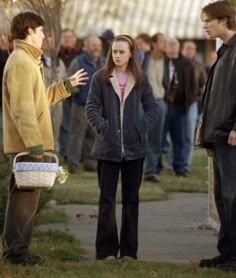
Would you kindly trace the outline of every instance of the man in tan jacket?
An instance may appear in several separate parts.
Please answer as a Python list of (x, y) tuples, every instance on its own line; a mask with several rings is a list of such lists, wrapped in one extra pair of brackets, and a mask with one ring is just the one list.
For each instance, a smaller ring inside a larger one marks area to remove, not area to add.
[[(50, 116), (49, 105), (69, 96), (72, 88), (76, 86), (86, 84), (87, 74), (83, 69), (77, 72), (67, 80), (62, 81), (46, 89), (43, 81), (41, 59), (42, 52), (41, 48), (44, 37), (45, 37), (43, 28), (45, 23), (43, 19), (34, 13), (28, 12), (18, 14), (13, 19), (11, 25), (11, 31), (14, 42), (14, 50), (9, 57), (4, 69), (3, 80), (3, 142), (4, 152), (13, 156), (19, 152), (28, 151), (29, 155), (24, 157), (23, 161), (41, 161), (44, 151), (52, 151), (54, 148), (54, 142)], [(13, 264), (35, 264), (39, 262), (40, 258), (29, 253), (29, 248), (31, 240), (35, 216), (37, 209), (40, 196), (40, 190), (20, 190), (16, 188), (14, 174), (11, 175), (9, 187), (9, 195), (6, 213), (4, 230), (3, 235), (3, 255), (6, 260)]]

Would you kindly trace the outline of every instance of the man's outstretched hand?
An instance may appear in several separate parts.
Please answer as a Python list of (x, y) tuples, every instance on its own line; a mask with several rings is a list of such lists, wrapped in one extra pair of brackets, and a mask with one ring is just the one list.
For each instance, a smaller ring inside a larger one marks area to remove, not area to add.
[(69, 78), (70, 82), (73, 88), (74, 87), (82, 85), (86, 85), (87, 84), (87, 80), (89, 79), (87, 75), (87, 72), (83, 69), (78, 70), (74, 75), (73, 75)]

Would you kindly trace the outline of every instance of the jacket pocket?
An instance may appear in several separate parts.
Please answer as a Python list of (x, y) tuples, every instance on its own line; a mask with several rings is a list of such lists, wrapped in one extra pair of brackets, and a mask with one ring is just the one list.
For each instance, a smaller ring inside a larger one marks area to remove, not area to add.
[(105, 120), (101, 128), (99, 129), (98, 134), (100, 138), (100, 139), (104, 141), (104, 140), (108, 140), (109, 136), (109, 124), (108, 120)]
[(226, 120), (221, 126), (221, 129), (227, 131), (231, 131), (233, 129), (234, 121), (231, 119)]
[(137, 127), (135, 127), (135, 128), (138, 138), (139, 143), (143, 143), (144, 139), (142, 135)]
[(144, 143), (146, 139), (147, 129), (146, 122), (143, 120), (145, 119), (138, 121), (137, 120), (135, 128), (138, 134), (140, 143)]

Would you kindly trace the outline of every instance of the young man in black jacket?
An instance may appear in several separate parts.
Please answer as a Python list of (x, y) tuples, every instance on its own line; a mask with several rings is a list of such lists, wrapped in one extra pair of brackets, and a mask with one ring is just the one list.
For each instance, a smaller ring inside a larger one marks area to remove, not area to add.
[(204, 95), (202, 125), (200, 129), (200, 143), (207, 151), (208, 156), (213, 157), (214, 175), (215, 199), (221, 225), (220, 230), (217, 247), (220, 255), (211, 259), (205, 259), (200, 261), (200, 267), (216, 267), (225, 270), (236, 270), (236, 171), (236, 80), (235, 76), (236, 68), (236, 9), (226, 1), (218, 1), (205, 6), (202, 10), (201, 17), (204, 28), (210, 39), (219, 38), (224, 42), (217, 52), (217, 60), (210, 69)]

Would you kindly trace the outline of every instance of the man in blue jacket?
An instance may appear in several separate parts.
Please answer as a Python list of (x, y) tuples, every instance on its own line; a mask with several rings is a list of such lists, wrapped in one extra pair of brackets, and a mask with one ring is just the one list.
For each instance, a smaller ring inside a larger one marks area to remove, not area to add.
[[(92, 148), (94, 139), (94, 133), (92, 129), (88, 123), (85, 117), (85, 105), (87, 98), (90, 85), (90, 81), (84, 86), (75, 88), (73, 92), (71, 114), (70, 118), (69, 137), (67, 157), (68, 163), (68, 169), (70, 173), (75, 173), (77, 170), (80, 161), (82, 161), (85, 170), (92, 171), (96, 171), (96, 162), (94, 158), (92, 158), (91, 153)], [(75, 57), (72, 61), (70, 66), (68, 70), (68, 76), (72, 72), (84, 68), (88, 73), (89, 81), (96, 71), (104, 65), (105, 59), (102, 55), (102, 42), (97, 36), (93, 35), (87, 38), (85, 42), (85, 52), (82, 54)]]

